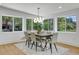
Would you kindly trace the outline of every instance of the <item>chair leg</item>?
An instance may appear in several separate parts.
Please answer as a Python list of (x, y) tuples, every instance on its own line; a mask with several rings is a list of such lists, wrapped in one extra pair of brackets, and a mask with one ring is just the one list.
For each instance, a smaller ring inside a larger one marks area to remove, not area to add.
[(41, 41), (41, 51), (44, 51), (43, 46)]
[(30, 46), (30, 41), (28, 41), (28, 49)]
[(50, 47), (51, 53), (52, 55), (52, 43), (50, 43)]
[(26, 40), (25, 45), (27, 45), (28, 40)]
[(56, 50), (57, 51), (58, 51), (55, 43), (54, 42), (54, 46)]
[(48, 47), (47, 46), (47, 42), (45, 42), (45, 47), (44, 48)]
[(32, 50), (32, 48), (35, 43), (34, 40), (31, 47)]
[(37, 51), (37, 41), (36, 43), (36, 53)]

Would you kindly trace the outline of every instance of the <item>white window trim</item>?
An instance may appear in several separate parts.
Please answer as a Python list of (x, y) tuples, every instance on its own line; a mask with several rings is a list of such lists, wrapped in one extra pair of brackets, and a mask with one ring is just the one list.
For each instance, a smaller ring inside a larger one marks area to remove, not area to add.
[[(75, 32), (67, 31), (66, 30), (66, 18), (65, 21), (65, 31), (58, 31), (58, 16), (56, 20), (57, 20), (57, 32), (60, 33), (76, 33), (76, 30)], [(64, 17), (68, 17), (66, 16), (61, 16)], [(61, 17), (60, 15), (59, 17)], [(77, 24), (77, 21), (76, 22)]]

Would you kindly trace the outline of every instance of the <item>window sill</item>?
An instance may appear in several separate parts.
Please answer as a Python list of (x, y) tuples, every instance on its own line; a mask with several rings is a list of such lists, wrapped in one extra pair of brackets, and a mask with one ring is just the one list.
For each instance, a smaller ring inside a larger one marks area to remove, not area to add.
[(58, 31), (58, 33), (77, 33), (75, 32), (62, 32)]

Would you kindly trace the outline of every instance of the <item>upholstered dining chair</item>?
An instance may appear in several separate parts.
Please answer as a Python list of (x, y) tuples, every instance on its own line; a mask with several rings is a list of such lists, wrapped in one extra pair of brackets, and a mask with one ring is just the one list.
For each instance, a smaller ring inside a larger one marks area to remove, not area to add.
[(36, 39), (35, 32), (34, 34), (33, 31), (30, 35), (32, 45), (31, 46), (31, 50), (34, 45), (35, 47)]
[(50, 43), (51, 54), (52, 52), (52, 45), (53, 43), (56, 50), (57, 52), (58, 50), (56, 45), (58, 34), (59, 33), (53, 33), (53, 35), (49, 43)]
[(53, 33), (52, 35), (54, 36), (50, 37), (47, 37), (47, 40), (45, 47), (48, 47), (46, 45), (49, 44), (50, 46), (51, 54), (52, 52), (52, 44), (53, 44), (57, 52), (58, 50), (56, 45), (58, 34), (59, 33)]
[(29, 48), (31, 42), (30, 35), (29, 36), (28, 32), (24, 32), (25, 37), (26, 41), (25, 45), (29, 44), (28, 45)]
[(42, 51), (42, 46), (40, 37), (36, 36), (35, 33), (31, 33), (31, 41), (32, 39), (31, 43), (32, 41), (31, 49), (32, 49), (34, 45), (36, 47), (36, 51), (37, 51), (37, 47), (40, 47)]
[(32, 42), (31, 49), (33, 48), (34, 45), (36, 47), (36, 51), (37, 51), (38, 43), (40, 42), (40, 38), (35, 35), (35, 33), (31, 33), (30, 37), (31, 35), (31, 41), (32, 39), (31, 44)]

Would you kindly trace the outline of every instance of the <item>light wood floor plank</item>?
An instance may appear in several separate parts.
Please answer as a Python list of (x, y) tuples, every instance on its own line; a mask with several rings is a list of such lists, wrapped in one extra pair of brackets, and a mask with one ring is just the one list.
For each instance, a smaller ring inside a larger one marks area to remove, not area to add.
[(69, 49), (68, 54), (73, 55), (79, 55), (79, 47), (77, 47), (65, 44), (61, 43), (57, 43), (58, 45), (64, 47), (64, 48), (68, 48)]
[(0, 55), (24, 55), (24, 54), (20, 49), (16, 48), (17, 47), (13, 44), (8, 44), (6, 45), (0, 45)]

